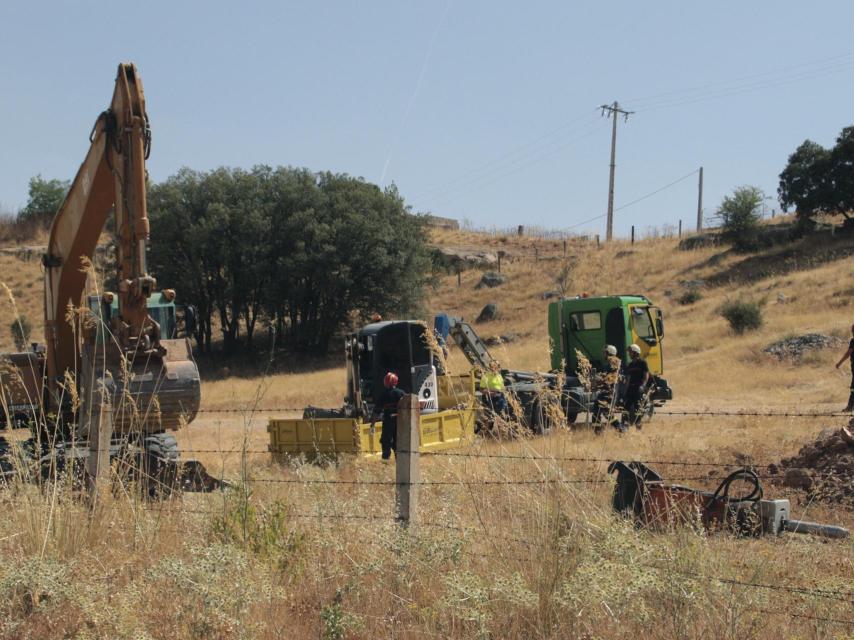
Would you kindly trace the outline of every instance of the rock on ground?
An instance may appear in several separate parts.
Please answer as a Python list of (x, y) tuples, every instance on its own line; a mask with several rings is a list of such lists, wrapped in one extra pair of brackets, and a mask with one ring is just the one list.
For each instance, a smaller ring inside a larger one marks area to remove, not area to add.
[(509, 333), (507, 334), (497, 335), (488, 337), (483, 340), (487, 346), (496, 346), (513, 342), (517, 340), (519, 336), (515, 333)]
[(475, 322), (480, 323), (490, 321), (497, 319), (498, 315), (498, 308), (497, 304), (493, 303), (487, 303), (483, 308), (477, 318)]
[(448, 267), (456, 266), (461, 270), (471, 268), (494, 267), (498, 262), (498, 255), (493, 252), (462, 248), (439, 246), (433, 248), (433, 250)]
[(504, 275), (499, 273), (488, 271), (483, 274), (480, 281), (476, 286), (477, 290), (484, 287), (493, 288), (499, 286), (507, 281), (507, 277)]
[(844, 341), (839, 338), (821, 334), (811, 333), (800, 336), (790, 337), (766, 346), (762, 351), (781, 359), (786, 359), (799, 360), (806, 352), (814, 350), (829, 348), (835, 348), (843, 345)]

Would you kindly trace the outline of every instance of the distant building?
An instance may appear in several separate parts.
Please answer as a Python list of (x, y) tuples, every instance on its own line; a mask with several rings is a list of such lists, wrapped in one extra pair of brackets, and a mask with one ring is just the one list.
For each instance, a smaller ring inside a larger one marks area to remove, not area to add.
[(460, 223), (455, 219), (437, 216), (430, 214), (425, 214), (424, 217), (429, 225), (438, 228), (450, 230), (460, 230)]

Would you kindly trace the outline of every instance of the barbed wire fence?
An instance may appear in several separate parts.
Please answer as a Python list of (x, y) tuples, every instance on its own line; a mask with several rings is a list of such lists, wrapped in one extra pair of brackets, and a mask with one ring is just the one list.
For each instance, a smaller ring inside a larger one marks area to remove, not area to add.
[[(493, 539), (516, 544), (525, 549), (535, 549), (536, 544), (525, 538), (504, 535), (485, 527), (464, 526), (418, 517), (418, 492), (432, 488), (459, 487), (467, 490), (492, 487), (581, 486), (614, 485), (611, 477), (570, 477), (561, 472), (560, 463), (585, 463), (602, 464), (614, 462), (614, 458), (590, 456), (546, 455), (531, 451), (523, 453), (443, 450), (420, 450), (416, 436), (413, 445), (406, 445), (396, 450), (395, 479), (307, 477), (257, 477), (245, 473), (233, 482), (249, 485), (289, 486), (346, 486), (381, 491), (394, 489), (394, 513), (378, 514), (320, 510), (284, 511), (287, 517), (302, 521), (343, 521), (397, 524), (410, 531), (419, 528), (438, 529), (474, 536), (488, 536)], [(504, 460), (518, 462), (548, 463), (557, 466), (538, 477), (455, 479), (421, 479), (420, 471), (412, 472), (422, 458), (441, 458), (451, 460)], [(687, 571), (654, 563), (642, 563), (643, 568), (664, 573), (676, 573), (697, 582), (710, 581), (736, 589), (761, 590), (840, 603), (849, 612), (854, 601), (854, 591), (842, 589), (833, 590), (801, 585), (777, 584)], [(745, 466), (767, 471), (775, 466), (774, 462), (749, 460), (730, 463), (692, 460), (649, 459), (637, 461), (650, 465), (677, 466), (693, 470), (665, 478), (672, 482), (707, 481), (715, 480), (712, 473), (695, 472), (694, 469), (728, 469)], [(848, 415), (836, 412), (757, 411), (707, 410), (657, 412), (657, 415), (738, 417), (745, 416), (823, 419)], [(854, 618), (843, 615), (818, 615), (781, 608), (756, 610), (768, 614), (782, 614), (800, 620), (854, 627)], [(241, 448), (181, 448), (187, 454), (271, 454), (270, 449)], [(172, 502), (161, 508), (210, 518), (218, 513), (217, 509), (200, 509)], [(417, 434), (417, 411), (401, 411), (399, 424)], [(461, 548), (459, 553), (489, 562), (499, 561), (502, 556), (496, 552), (486, 553)], [(387, 540), (380, 538), (365, 543), (387, 547)], [(763, 479), (780, 478), (775, 473), (756, 474)], [(253, 410), (257, 412), (287, 410), (279, 408)], [(234, 413), (247, 411), (226, 409), (221, 412)], [(215, 408), (204, 412), (219, 413)]]

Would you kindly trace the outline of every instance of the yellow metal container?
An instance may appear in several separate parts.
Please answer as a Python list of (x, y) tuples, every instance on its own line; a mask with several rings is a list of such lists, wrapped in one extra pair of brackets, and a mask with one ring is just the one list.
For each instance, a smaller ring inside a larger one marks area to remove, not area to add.
[[(269, 449), (275, 460), (283, 461), (289, 456), (304, 455), (310, 459), (318, 457), (335, 456), (339, 454), (378, 455), (381, 451), (380, 441), (381, 425), (379, 420), (372, 429), (370, 425), (358, 419), (344, 418), (285, 419), (271, 418), (268, 423), (270, 438)], [(468, 408), (441, 411), (433, 414), (422, 415), (420, 419), (420, 450), (432, 450), (457, 446), (474, 438), (475, 411)]]
[(460, 374), (451, 374), (441, 375), (437, 377), (440, 410), (450, 409), (464, 404), (470, 406), (474, 400), (474, 393), (476, 378), (473, 371)]

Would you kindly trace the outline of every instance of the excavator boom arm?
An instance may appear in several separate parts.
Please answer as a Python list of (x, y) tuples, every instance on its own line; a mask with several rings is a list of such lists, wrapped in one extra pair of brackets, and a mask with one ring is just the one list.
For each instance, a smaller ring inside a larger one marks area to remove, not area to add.
[(119, 337), (126, 342), (139, 338), (151, 325), (147, 310), (147, 300), (157, 284), (146, 272), (146, 246), (149, 236), (145, 186), (145, 162), (150, 146), (150, 135), (142, 85), (134, 64), (119, 64), (111, 106), (99, 116), (90, 135), (91, 146), (51, 227), (47, 250), (43, 259), (45, 284), (45, 318), (47, 368), (51, 390), (61, 383), (65, 371), (77, 371), (80, 359), (80, 341), (73, 320), (84, 294), (87, 276), (86, 262), (91, 260), (110, 211), (114, 208), (118, 238), (117, 264), (119, 291), (119, 317), (127, 334)]

